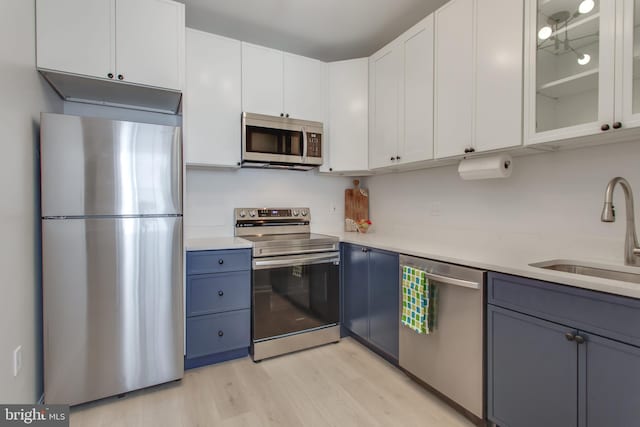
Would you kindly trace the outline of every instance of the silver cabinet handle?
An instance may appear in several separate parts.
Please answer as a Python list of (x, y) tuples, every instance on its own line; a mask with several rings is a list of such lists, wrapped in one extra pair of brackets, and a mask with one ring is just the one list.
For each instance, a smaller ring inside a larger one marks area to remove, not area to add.
[(477, 282), (468, 281), (449, 277), (427, 272), (426, 277), (435, 281), (442, 283), (451, 285), (464, 287), (472, 289), (480, 289), (480, 284)]

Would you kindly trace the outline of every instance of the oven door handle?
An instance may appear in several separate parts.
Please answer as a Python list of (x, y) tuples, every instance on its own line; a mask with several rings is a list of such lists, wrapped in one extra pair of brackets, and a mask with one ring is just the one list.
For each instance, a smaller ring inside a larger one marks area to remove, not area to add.
[(253, 260), (253, 269), (256, 270), (267, 269), (277, 267), (289, 267), (301, 265), (321, 264), (326, 263), (331, 263), (338, 266), (340, 261), (339, 255), (332, 254), (328, 255), (307, 255), (298, 257), (294, 257), (263, 259)]
[(425, 276), (430, 279), (441, 283), (458, 286), (464, 287), (472, 289), (480, 289), (480, 283), (476, 282), (453, 278), (432, 273), (426, 272)]

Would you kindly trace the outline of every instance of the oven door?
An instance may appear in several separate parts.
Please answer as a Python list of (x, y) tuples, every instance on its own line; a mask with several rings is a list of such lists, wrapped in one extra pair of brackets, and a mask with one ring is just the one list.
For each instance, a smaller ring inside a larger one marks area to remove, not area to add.
[(277, 257), (257, 258), (253, 260), (253, 340), (258, 341), (278, 337), (327, 326), (337, 325), (339, 321), (339, 251), (320, 254), (309, 254)]

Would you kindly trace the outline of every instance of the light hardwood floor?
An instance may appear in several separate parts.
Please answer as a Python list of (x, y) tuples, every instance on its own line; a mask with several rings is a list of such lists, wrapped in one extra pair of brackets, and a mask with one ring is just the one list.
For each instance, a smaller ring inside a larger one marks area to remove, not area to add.
[(187, 371), (182, 381), (131, 393), (121, 399), (111, 398), (73, 408), (71, 415), (71, 426), (112, 426), (143, 427), (250, 426), (406, 426), (443, 427), (472, 426), (470, 422), (408, 378), (400, 371), (352, 339), (347, 338), (338, 343), (254, 363), (247, 358)]

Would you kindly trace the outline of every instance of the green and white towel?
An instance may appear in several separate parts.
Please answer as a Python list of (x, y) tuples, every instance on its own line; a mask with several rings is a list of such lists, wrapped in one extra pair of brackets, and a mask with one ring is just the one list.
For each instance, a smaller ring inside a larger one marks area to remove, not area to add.
[(426, 277), (426, 272), (409, 266), (403, 266), (402, 275), (402, 306), (401, 323), (407, 327), (420, 334), (429, 334), (433, 332), (437, 326), (436, 322), (437, 312), (437, 287), (430, 284)]

